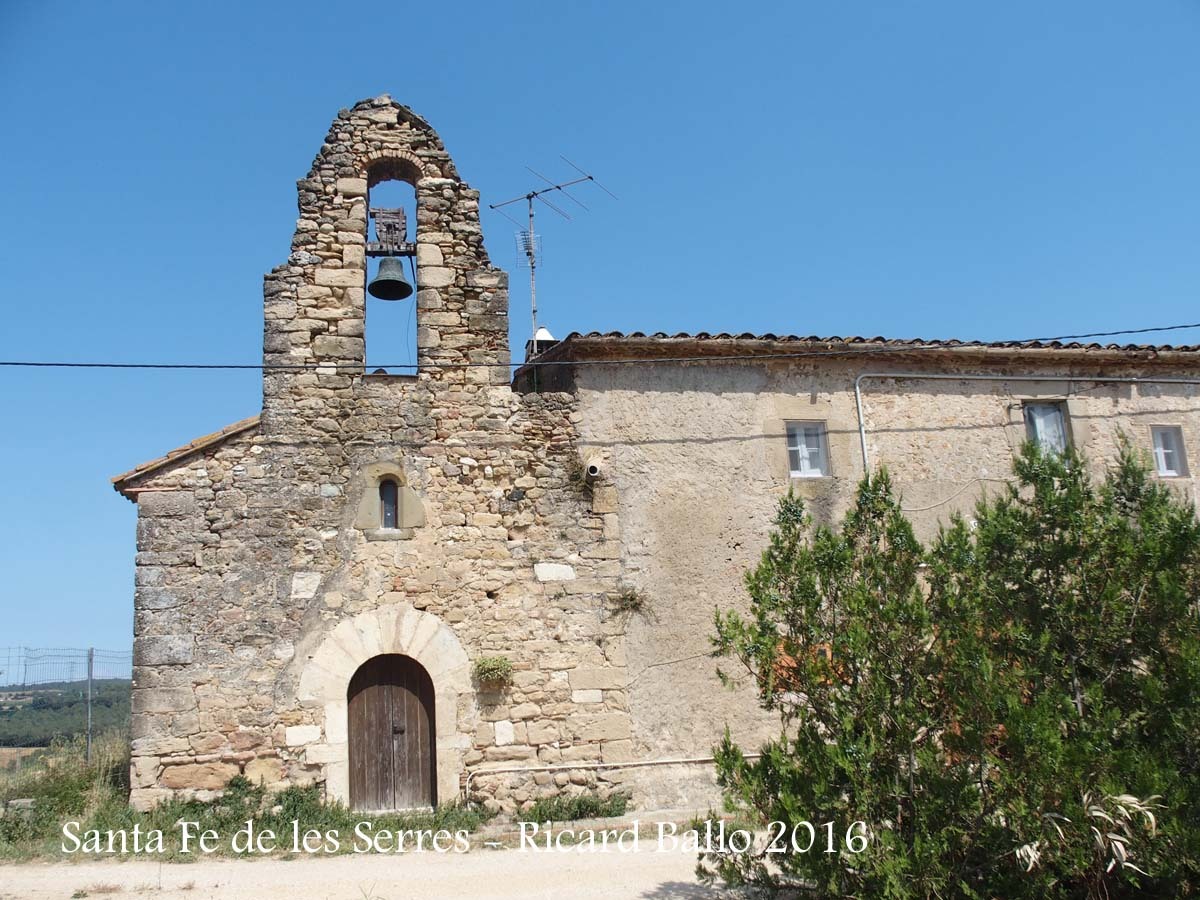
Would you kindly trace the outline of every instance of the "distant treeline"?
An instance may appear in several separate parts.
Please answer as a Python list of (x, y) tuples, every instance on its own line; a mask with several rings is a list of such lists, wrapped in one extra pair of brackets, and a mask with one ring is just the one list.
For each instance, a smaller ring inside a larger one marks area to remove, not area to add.
[[(47, 747), (54, 738), (74, 735), (85, 731), (87, 724), (87, 684), (83, 681), (41, 684), (33, 687), (0, 687), (0, 747)], [(92, 712), (94, 733), (115, 728), (127, 730), (130, 716), (130, 698), (131, 682), (124, 678), (93, 681)]]

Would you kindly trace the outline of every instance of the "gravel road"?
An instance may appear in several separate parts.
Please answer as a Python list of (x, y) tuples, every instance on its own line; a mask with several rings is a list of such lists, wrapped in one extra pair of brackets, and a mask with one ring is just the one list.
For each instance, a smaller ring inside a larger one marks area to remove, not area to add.
[(411, 853), (403, 855), (367, 855), (318, 858), (238, 860), (206, 859), (191, 863), (163, 863), (141, 860), (118, 860), (0, 865), (0, 900), (66, 900), (70, 898), (168, 898), (172, 900), (336, 900), (474, 900), (478, 898), (544, 898), (679, 900), (720, 897), (722, 893), (699, 885), (694, 876), (695, 854), (647, 850), (634, 853), (540, 852), (480, 849), (464, 854)]

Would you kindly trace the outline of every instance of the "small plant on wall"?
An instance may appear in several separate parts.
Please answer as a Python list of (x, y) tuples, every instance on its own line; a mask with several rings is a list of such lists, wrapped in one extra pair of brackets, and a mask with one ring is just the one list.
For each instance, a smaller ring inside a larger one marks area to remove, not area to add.
[(501, 655), (480, 657), (474, 662), (473, 669), (474, 676), (481, 686), (495, 690), (503, 689), (511, 684), (513, 679), (513, 665), (510, 659)]
[(610, 599), (617, 612), (632, 614), (645, 612), (647, 608), (647, 598), (643, 593), (632, 587), (625, 587)]

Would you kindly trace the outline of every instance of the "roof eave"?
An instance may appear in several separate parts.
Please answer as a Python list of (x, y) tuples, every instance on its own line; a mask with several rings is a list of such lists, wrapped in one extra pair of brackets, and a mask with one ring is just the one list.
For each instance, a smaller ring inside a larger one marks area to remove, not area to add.
[(126, 472), (111, 479), (111, 483), (116, 491), (132, 501), (136, 502), (138, 493), (149, 488), (139, 487), (136, 483), (147, 476), (187, 459), (196, 454), (219, 445), (236, 436), (257, 428), (260, 423), (260, 416), (256, 415), (238, 421), (220, 430), (198, 438), (159, 457), (141, 464)]

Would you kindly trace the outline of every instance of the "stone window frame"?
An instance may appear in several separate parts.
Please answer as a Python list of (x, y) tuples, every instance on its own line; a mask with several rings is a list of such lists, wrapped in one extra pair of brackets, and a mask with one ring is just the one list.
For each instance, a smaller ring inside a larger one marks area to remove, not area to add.
[[(424, 506), (420, 496), (410, 485), (402, 467), (397, 463), (384, 461), (370, 464), (364, 467), (361, 473), (357, 493), (358, 499), (353, 526), (362, 532), (368, 541), (389, 540), (408, 540), (414, 537), (416, 529), (425, 525)], [(396, 527), (383, 527), (383, 505), (381, 487), (385, 481), (393, 481), (397, 486)]]
[[(399, 483), (395, 477), (385, 476), (379, 479), (377, 490), (379, 496), (380, 510), (380, 528), (395, 528), (399, 527), (400, 506)], [(388, 524), (390, 518), (392, 524)]]
[[(826, 495), (835, 490), (840, 478), (861, 478), (861, 462), (856, 453), (858, 431), (852, 401), (849, 406), (833, 392), (814, 392), (775, 397), (766, 410), (766, 417), (762, 420), (763, 456), (762, 462), (771, 481), (785, 488), (789, 487), (805, 497), (812, 498)], [(826, 459), (829, 471), (821, 476), (792, 477), (788, 449), (788, 424), (794, 422), (820, 422), (824, 429)]]

